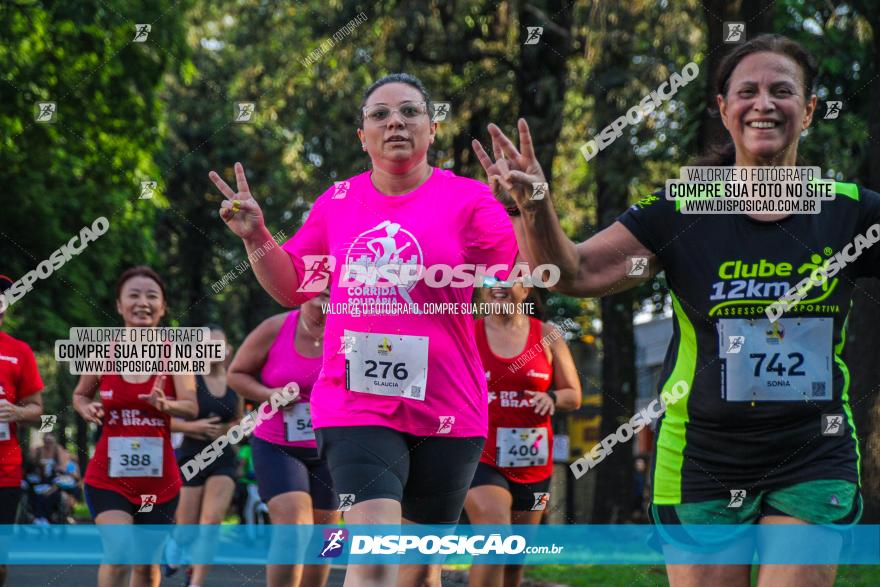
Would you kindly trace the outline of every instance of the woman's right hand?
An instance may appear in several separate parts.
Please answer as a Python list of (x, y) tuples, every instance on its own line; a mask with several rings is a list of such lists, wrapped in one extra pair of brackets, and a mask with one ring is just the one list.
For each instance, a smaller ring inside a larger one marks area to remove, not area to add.
[(91, 402), (86, 404), (81, 408), (77, 410), (80, 415), (85, 421), (101, 425), (103, 421), (104, 414), (103, 405), (99, 402)]
[(243, 167), (240, 163), (236, 162), (235, 169), (237, 188), (237, 193), (213, 170), (209, 173), (209, 177), (214, 184), (226, 198), (221, 204), (219, 212), (222, 219), (233, 232), (242, 239), (247, 239), (265, 225), (262, 211), (250, 191)]
[(222, 432), (223, 428), (220, 422), (220, 418), (215, 416), (216, 417), (194, 420), (189, 423), (189, 431), (187, 434), (200, 437), (206, 440), (212, 440), (218, 437)]

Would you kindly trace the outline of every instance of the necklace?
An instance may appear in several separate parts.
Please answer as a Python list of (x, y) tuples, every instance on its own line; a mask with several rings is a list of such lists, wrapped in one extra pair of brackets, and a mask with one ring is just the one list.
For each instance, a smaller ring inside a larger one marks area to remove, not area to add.
[(320, 337), (316, 337), (306, 323), (305, 319), (303, 314), (301, 312), (300, 317), (300, 322), (305, 329), (309, 336), (313, 338), (313, 347), (319, 347), (324, 337), (323, 332)]

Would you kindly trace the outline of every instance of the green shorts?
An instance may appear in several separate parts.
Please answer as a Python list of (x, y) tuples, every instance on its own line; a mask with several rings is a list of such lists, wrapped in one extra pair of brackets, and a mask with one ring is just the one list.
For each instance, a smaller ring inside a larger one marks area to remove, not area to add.
[[(745, 527), (758, 522), (764, 516), (790, 516), (809, 523), (847, 528), (857, 523), (861, 517), (863, 507), (861, 495), (857, 484), (842, 480), (814, 480), (779, 489), (740, 493), (731, 492), (730, 500), (717, 500), (671, 505), (651, 505), (650, 516), (664, 542), (683, 546), (708, 546), (705, 540), (694, 541), (687, 533), (674, 529), (679, 525), (741, 525)], [(724, 541), (734, 537), (735, 533), (725, 533)]]

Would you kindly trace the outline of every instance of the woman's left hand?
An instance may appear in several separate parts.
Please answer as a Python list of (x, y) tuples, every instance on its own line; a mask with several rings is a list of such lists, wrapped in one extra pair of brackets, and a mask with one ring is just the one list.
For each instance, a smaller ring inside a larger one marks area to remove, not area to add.
[(21, 418), (21, 411), (19, 407), (5, 400), (0, 400), (0, 422), (18, 422)]
[(548, 415), (552, 416), (555, 412), (555, 402), (546, 392), (524, 391), (524, 392), (529, 398), (529, 404), (535, 406), (535, 411), (539, 416)]
[(137, 398), (145, 401), (161, 412), (166, 413), (169, 411), (170, 401), (166, 396), (162, 388), (165, 380), (166, 375), (160, 375), (157, 379), (150, 393), (148, 394), (139, 394)]

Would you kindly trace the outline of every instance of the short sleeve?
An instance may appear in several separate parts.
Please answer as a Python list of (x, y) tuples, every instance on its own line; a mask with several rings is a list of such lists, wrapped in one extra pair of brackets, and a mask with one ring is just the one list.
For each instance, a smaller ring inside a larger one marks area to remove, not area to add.
[(20, 367), (19, 380), (17, 390), (17, 398), (20, 399), (32, 395), (42, 390), (44, 386), (37, 366), (36, 359), (31, 349), (27, 344), (23, 343), (20, 358)]
[(623, 224), (636, 238), (640, 242), (653, 253), (658, 256), (668, 241), (668, 227), (672, 226), (675, 220), (675, 203), (666, 200), (661, 190), (643, 198), (620, 215), (617, 220)]
[(503, 265), (509, 268), (495, 273), (500, 279), (505, 279), (515, 265), (518, 249), (514, 228), (506, 210), (492, 195), (489, 187), (473, 181), (474, 199), (469, 216), (465, 221), (463, 240), (465, 244), (465, 258), (467, 263), (489, 267), (493, 265)]
[(880, 238), (880, 193), (852, 184), (843, 184), (857, 189), (858, 193), (860, 208), (859, 220), (857, 224), (856, 234), (865, 237), (867, 246), (863, 249), (859, 258), (856, 272), (858, 276), (873, 277), (880, 277), (880, 244), (874, 240)]
[(327, 265), (327, 255), (329, 255), (326, 223), (325, 218), (325, 209), (327, 201), (323, 195), (315, 203), (309, 212), (305, 221), (300, 229), (288, 240), (282, 245), (282, 249), (290, 256), (298, 275), (299, 283), (303, 283), (307, 267), (313, 270), (317, 267), (326, 267), (332, 272), (332, 265)]

